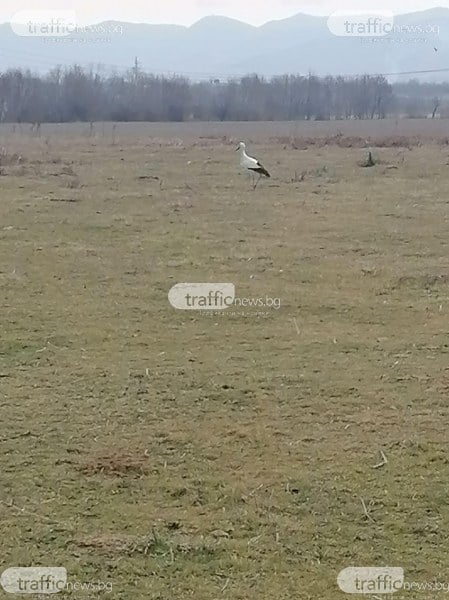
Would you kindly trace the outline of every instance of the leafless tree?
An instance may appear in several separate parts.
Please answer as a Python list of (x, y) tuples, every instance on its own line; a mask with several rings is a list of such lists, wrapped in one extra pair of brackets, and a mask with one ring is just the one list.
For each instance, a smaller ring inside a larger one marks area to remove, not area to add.
[(312, 73), (306, 75), (288, 74), (267, 79), (256, 74), (225, 80), (213, 78), (209, 81), (196, 82), (180, 76), (164, 76), (145, 73), (137, 62), (128, 72), (107, 74), (99, 68), (95, 73), (76, 65), (67, 68), (58, 67), (41, 76), (15, 69), (0, 73), (0, 122), (35, 124), (32, 131), (37, 132), (39, 123), (80, 121), (90, 123), (89, 136), (94, 135), (94, 122), (216, 120), (318, 120), (341, 119), (382, 119), (388, 117), (438, 115), (449, 115), (449, 84), (421, 83), (415, 80), (392, 85), (382, 76), (362, 75), (355, 77), (319, 77)]

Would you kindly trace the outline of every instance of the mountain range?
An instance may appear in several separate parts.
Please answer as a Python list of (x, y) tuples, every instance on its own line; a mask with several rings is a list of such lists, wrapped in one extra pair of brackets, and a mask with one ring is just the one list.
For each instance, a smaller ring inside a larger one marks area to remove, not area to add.
[[(11, 68), (24, 68), (43, 73), (58, 65), (78, 64), (108, 73), (116, 71), (120, 73), (132, 68), (137, 57), (137, 67), (147, 72), (185, 75), (194, 80), (221, 79), (253, 73), (268, 76), (290, 73), (325, 75), (386, 74), (425, 71), (416, 75), (402, 75), (400, 79), (414, 77), (431, 81), (449, 80), (449, 8), (437, 8), (424, 11), (395, 16), (395, 26), (401, 26), (405, 33), (393, 33), (381, 38), (343, 37), (333, 35), (327, 25), (327, 17), (299, 14), (283, 20), (269, 22), (262, 26), (257, 27), (229, 18), (218, 16), (206, 17), (191, 26), (137, 24), (111, 21), (92, 26), (91, 30), (60, 38), (26, 37), (16, 35), (8, 23), (0, 25), (0, 70)], [(400, 76), (392, 75), (394, 81)]]

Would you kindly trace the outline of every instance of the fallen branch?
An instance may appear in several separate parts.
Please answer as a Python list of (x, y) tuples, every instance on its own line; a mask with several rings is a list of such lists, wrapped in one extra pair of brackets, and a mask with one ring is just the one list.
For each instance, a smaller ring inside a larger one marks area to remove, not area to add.
[(52, 202), (60, 202), (75, 203), (80, 202), (80, 199), (70, 198), (50, 198), (48, 199)]

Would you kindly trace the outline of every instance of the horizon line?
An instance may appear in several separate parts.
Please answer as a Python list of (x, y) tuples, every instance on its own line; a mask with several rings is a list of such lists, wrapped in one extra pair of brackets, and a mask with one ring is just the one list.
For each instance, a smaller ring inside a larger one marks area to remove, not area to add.
[[(310, 17), (318, 19), (326, 19), (336, 12), (348, 12), (348, 14), (362, 12), (357, 10), (349, 11), (334, 11), (330, 13), (322, 14), (316, 14), (304, 12), (296, 12), (287, 17), (275, 19), (271, 19), (259, 25), (252, 24), (240, 19), (221, 14), (212, 14), (206, 15), (195, 21), (189, 25), (169, 22), (159, 22), (155, 23), (146, 21), (123, 20), (113, 19), (105, 19), (93, 22), (84, 22), (79, 24), (80, 27), (87, 27), (100, 25), (104, 23), (115, 23), (131, 25), (177, 27), (187, 29), (191, 28), (205, 20), (213, 18), (225, 19), (257, 29), (269, 24), (285, 21), (299, 16)], [(449, 11), (449, 7), (445, 7), (440, 5), (437, 5), (430, 8), (405, 12), (397, 12), (387, 9), (378, 10), (379, 13), (384, 12), (390, 12), (396, 17), (400, 16), (413, 15), (431, 12), (437, 10)], [(11, 25), (12, 20), (0, 21), (0, 26), (5, 25)], [(55, 13), (59, 10), (55, 8)], [(372, 11), (366, 11), (367, 14)]]

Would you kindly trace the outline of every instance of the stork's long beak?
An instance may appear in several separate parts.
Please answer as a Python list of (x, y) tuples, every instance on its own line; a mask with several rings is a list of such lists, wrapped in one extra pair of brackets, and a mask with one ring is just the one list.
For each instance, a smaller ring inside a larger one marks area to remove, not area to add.
[(240, 150), (240, 146), (239, 145), (236, 149), (236, 151)]

